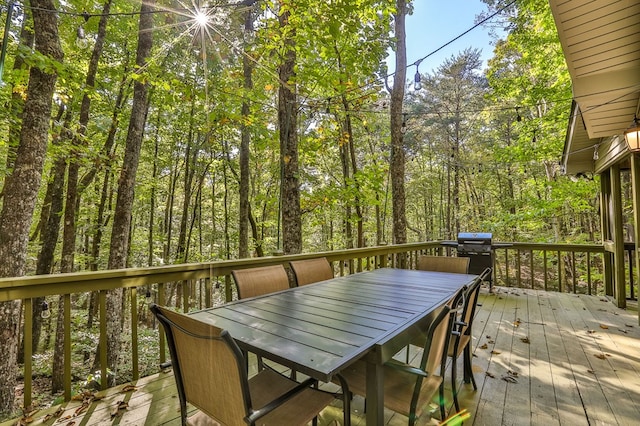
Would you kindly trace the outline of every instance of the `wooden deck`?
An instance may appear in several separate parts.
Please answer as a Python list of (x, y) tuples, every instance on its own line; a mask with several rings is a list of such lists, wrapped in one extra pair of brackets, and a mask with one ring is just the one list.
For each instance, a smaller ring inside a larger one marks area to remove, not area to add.
[[(601, 297), (517, 289), (495, 288), (493, 295), (482, 289), (474, 327), (474, 368), (478, 389), (475, 393), (470, 385), (463, 385), (460, 392), (461, 403), (472, 415), (465, 425), (636, 425), (640, 423), (640, 331), (636, 312), (618, 309)], [(134, 389), (122, 393), (123, 386), (105, 391), (102, 399), (90, 402), (85, 409), (79, 409), (83, 401), (73, 401), (62, 407), (56, 407), (33, 414), (30, 425), (179, 425), (179, 411), (173, 376), (169, 373), (160, 373), (137, 381)], [(322, 413), (319, 425), (341, 424), (342, 415), (341, 404), (337, 403)], [(356, 396), (352, 405), (352, 423), (356, 426), (365, 424), (362, 398)], [(386, 411), (386, 425), (407, 425), (407, 417)], [(417, 424), (438, 424), (424, 417)], [(62, 409), (44, 423), (44, 415), (55, 413), (58, 408)], [(18, 421), (14, 420), (0, 426), (14, 425)]]

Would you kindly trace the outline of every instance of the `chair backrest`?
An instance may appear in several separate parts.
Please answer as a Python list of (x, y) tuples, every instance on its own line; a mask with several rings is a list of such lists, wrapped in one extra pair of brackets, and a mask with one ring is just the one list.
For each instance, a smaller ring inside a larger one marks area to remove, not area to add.
[(470, 259), (467, 257), (432, 256), (425, 255), (418, 256), (417, 265), (417, 270), (423, 270), (441, 272), (464, 273), (468, 273)]
[(242, 299), (262, 295), (278, 291), (284, 290), (289, 288), (289, 279), (286, 271), (283, 265), (268, 266), (237, 270), (233, 270), (232, 274), (236, 283), (238, 294), (238, 298)]
[(187, 402), (192, 404), (203, 412), (225, 425), (246, 425), (244, 419), (251, 410), (251, 401), (243, 354), (228, 332), (185, 315), (152, 304), (150, 308), (164, 328), (171, 356), (173, 369), (179, 396), (183, 423), (186, 424)]
[(421, 361), (420, 368), (431, 375), (444, 373), (447, 357), (447, 350), (454, 323), (456, 311), (451, 309), (446, 305), (441, 308), (436, 318), (430, 325)]
[(291, 261), (290, 266), (294, 274), (298, 286), (301, 286), (333, 278), (334, 276), (333, 270), (326, 257), (321, 258), (307, 259), (308, 260)]
[(464, 334), (469, 334), (471, 326), (475, 313), (480, 287), (482, 283), (491, 273), (491, 268), (486, 268), (472, 284), (466, 289), (464, 297), (464, 304), (461, 316), (462, 326), (459, 330), (461, 335)]

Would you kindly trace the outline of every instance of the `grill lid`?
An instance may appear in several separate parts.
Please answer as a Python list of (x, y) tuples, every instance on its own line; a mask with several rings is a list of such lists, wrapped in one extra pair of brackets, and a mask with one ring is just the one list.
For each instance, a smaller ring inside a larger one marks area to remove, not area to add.
[(478, 244), (491, 244), (492, 240), (492, 233), (480, 233), (460, 232), (457, 238), (459, 244), (463, 244), (468, 242)]
[(489, 253), (492, 248), (492, 233), (458, 233), (458, 253)]

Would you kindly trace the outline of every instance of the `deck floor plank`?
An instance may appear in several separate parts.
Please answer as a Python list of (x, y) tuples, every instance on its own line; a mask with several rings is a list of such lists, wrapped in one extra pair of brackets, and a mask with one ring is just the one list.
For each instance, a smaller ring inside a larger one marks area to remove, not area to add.
[[(462, 358), (458, 360), (458, 384), (460, 404), (469, 410), (471, 417), (465, 425), (636, 425), (640, 416), (640, 331), (636, 311), (618, 309), (602, 297), (496, 287), (491, 295), (484, 287), (481, 292), (473, 326), (473, 367), (478, 390), (474, 391), (471, 385), (462, 383)], [(122, 393), (123, 385), (99, 393), (103, 398), (92, 403), (86, 411), (65, 421), (55, 418), (43, 423), (44, 416), (55, 411), (58, 407), (42, 410), (35, 414), (30, 425), (66, 426), (99, 425), (161, 425), (174, 426), (180, 424), (179, 407), (173, 374), (159, 373), (134, 382), (137, 390)], [(337, 401), (321, 413), (318, 424), (324, 426), (342, 424), (342, 403)], [(352, 403), (351, 417), (353, 426), (366, 426), (363, 397), (355, 397)], [(385, 410), (385, 426), (398, 426), (407, 424), (407, 417)], [(64, 416), (71, 416), (80, 405), (79, 400), (64, 404)], [(501, 380), (509, 371), (517, 371), (517, 384)], [(445, 395), (450, 398), (450, 364), (447, 369)], [(112, 416), (118, 401), (125, 401), (129, 406)], [(414, 363), (422, 353), (415, 346), (410, 353)], [(417, 425), (437, 424), (423, 416)], [(0, 426), (13, 426), (17, 420), (0, 422)], [(448, 407), (452, 407), (452, 400), (447, 400)], [(595, 356), (605, 354), (603, 360)], [(407, 355), (398, 354), (401, 360)]]
[(637, 363), (630, 361), (630, 357), (639, 357), (638, 347), (629, 352), (619, 349), (618, 342), (624, 342), (627, 333), (620, 333), (620, 326), (615, 314), (604, 315), (600, 313), (609, 311), (610, 305), (606, 302), (602, 302), (598, 305), (592, 305), (590, 309), (586, 309), (584, 300), (589, 298), (580, 298), (579, 303), (576, 297), (573, 304), (575, 310), (584, 307), (582, 318), (588, 331), (595, 331), (595, 333), (587, 333), (593, 342), (593, 346), (598, 348), (604, 357), (603, 362), (597, 364), (607, 364), (603, 369), (604, 374), (600, 374), (596, 369), (594, 373), (604, 391), (608, 404), (612, 407), (612, 411), (619, 423), (624, 423), (625, 419), (635, 418), (640, 419), (639, 401), (640, 395), (640, 378), (637, 373)]
[(580, 311), (576, 311), (571, 299), (574, 295), (568, 295), (562, 298), (549, 298), (550, 302), (555, 309), (554, 313), (562, 335), (562, 340), (569, 358), (573, 375), (579, 390), (582, 404), (589, 419), (593, 419), (596, 423), (605, 424), (616, 424), (616, 420), (611, 407), (607, 402), (606, 397), (597, 377), (593, 372), (606, 367), (606, 362), (595, 357), (601, 352), (594, 339), (588, 332), (589, 328), (583, 318), (585, 313), (580, 307)]
[[(512, 337), (510, 331), (504, 326), (508, 319), (508, 310), (513, 311), (513, 301), (501, 294), (500, 289), (495, 289), (496, 293), (487, 297), (496, 299), (491, 312), (483, 328), (476, 327), (473, 332), (480, 336), (479, 345), (475, 350), (476, 356), (473, 360), (474, 364), (485, 372), (478, 382), (478, 391), (474, 394), (471, 388), (464, 387), (470, 393), (460, 393), (461, 405), (469, 407), (478, 396), (477, 409), (473, 418), (474, 424), (498, 425), (502, 423), (505, 408), (506, 382), (499, 379), (504, 372), (502, 353), (496, 353), (510, 349), (510, 344)], [(469, 395), (469, 399), (462, 400), (463, 395)], [(482, 301), (483, 309), (486, 302)], [(480, 300), (487, 300), (481, 296)]]
[(537, 360), (537, 362), (529, 362), (530, 391), (531, 403), (531, 424), (559, 425), (561, 416), (558, 410), (555, 392), (548, 392), (553, 383), (552, 360), (547, 342), (541, 304), (545, 303), (539, 299), (539, 293), (527, 293), (528, 319), (526, 323), (528, 334), (521, 343), (526, 345), (528, 349), (529, 360)]
[[(588, 425), (581, 402), (579, 390), (574, 378), (569, 355), (563, 341), (563, 330), (556, 321), (555, 309), (550, 302), (548, 296), (554, 293), (539, 293), (537, 299), (540, 310), (541, 320), (544, 336), (544, 343), (547, 349), (550, 362), (551, 382), (547, 383), (547, 389), (542, 391), (555, 399), (555, 404), (551, 403), (541, 409), (551, 411), (556, 410), (560, 424), (575, 425)], [(535, 340), (535, 345), (542, 345), (541, 341)], [(533, 358), (530, 362), (537, 362)]]

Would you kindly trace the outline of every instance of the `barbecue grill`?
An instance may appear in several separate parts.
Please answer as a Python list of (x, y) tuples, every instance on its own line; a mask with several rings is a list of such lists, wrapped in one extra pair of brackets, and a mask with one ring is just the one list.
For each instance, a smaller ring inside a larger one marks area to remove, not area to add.
[[(479, 275), (488, 267), (494, 269), (494, 249), (500, 247), (507, 247), (511, 245), (502, 243), (496, 245), (492, 241), (492, 233), (480, 233), (460, 232), (457, 237), (457, 241), (444, 241), (440, 244), (447, 246), (456, 248), (458, 257), (469, 257), (469, 273)], [(488, 276), (490, 290), (491, 292), (493, 277), (493, 273)]]

